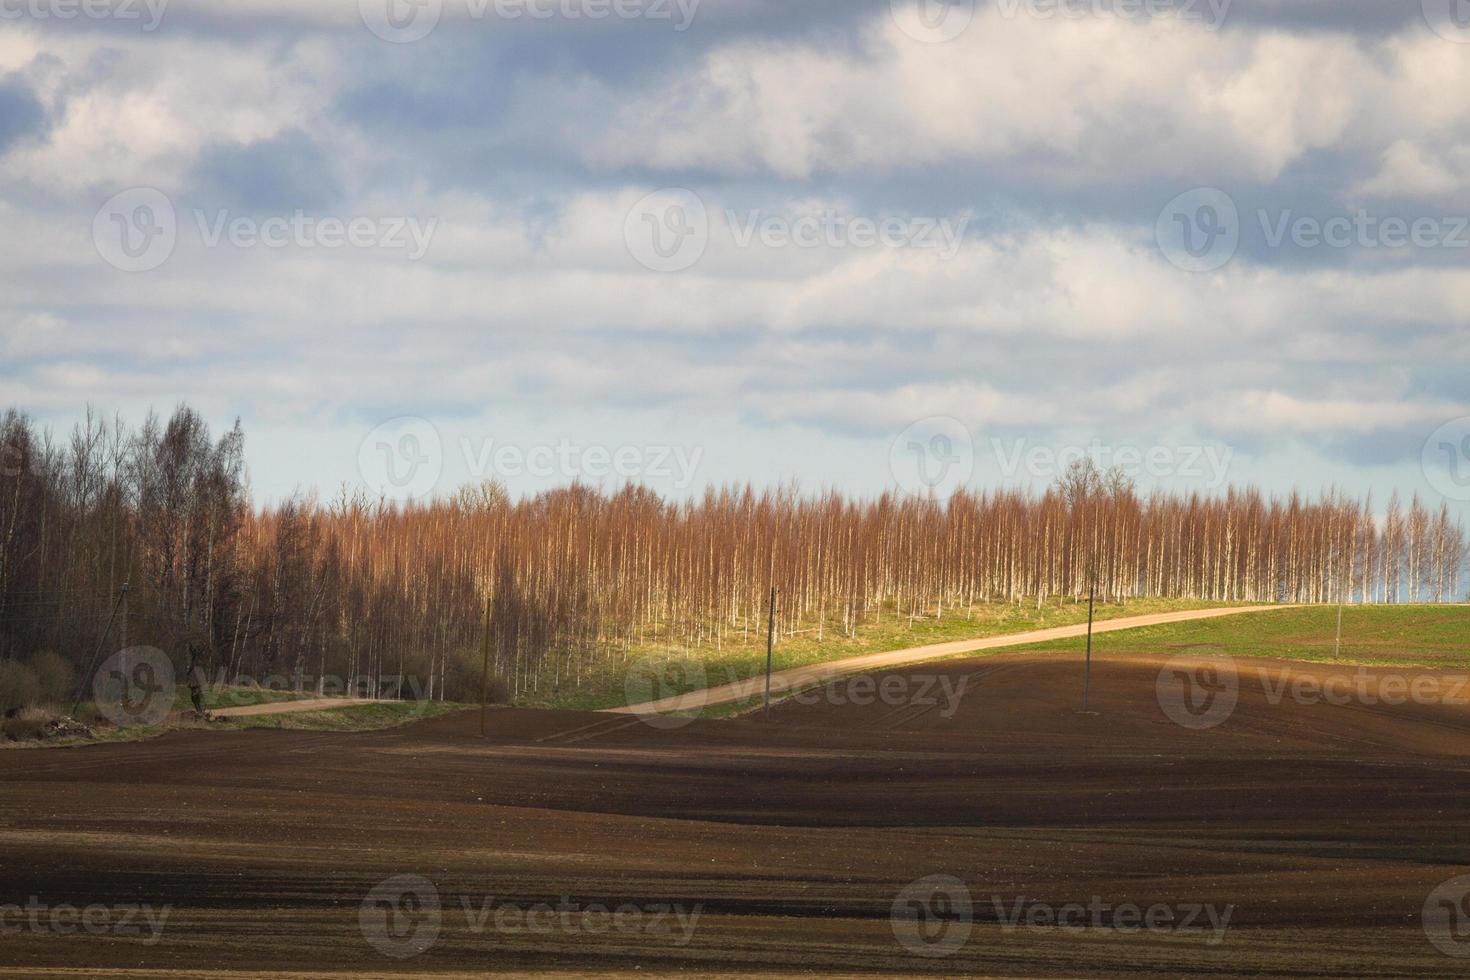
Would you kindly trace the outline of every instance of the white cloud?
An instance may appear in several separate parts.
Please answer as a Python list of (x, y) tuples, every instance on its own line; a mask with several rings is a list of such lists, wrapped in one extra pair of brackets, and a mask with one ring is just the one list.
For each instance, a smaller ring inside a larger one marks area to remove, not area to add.
[(1015, 161), (1065, 184), (1110, 184), (1120, 177), (1217, 175), (1269, 181), (1309, 151), (1341, 139), (1375, 89), (1392, 81), (1381, 62), (1347, 37), (1215, 32), (1177, 20), (1132, 21), (1103, 17), (1071, 21), (1006, 18), (987, 6), (967, 33), (947, 44), (918, 45), (884, 16), (871, 22), (860, 52), (834, 51), (807, 43), (737, 42), (715, 49), (689, 74), (681, 68), (608, 115), (588, 145), (588, 159), (603, 164), (709, 169), (728, 174), (768, 173), (797, 180), (830, 173), (912, 171), (953, 160)]
[(310, 39), (285, 45), (263, 42), (241, 44), (222, 39), (123, 34), (17, 32), (0, 50), (8, 53), (19, 75), (33, 87), (54, 120), (46, 140), (17, 148), (5, 160), (7, 180), (67, 196), (93, 193), (104, 187), (154, 186), (167, 191), (176, 189), (200, 150), (214, 141), (247, 142), (268, 138), (291, 126), (318, 125), (340, 79), (337, 55), (329, 44)]
[(1458, 146), (1442, 153), (1437, 153), (1412, 140), (1398, 140), (1383, 153), (1380, 169), (1374, 176), (1357, 184), (1354, 189), (1357, 194), (1385, 196), (1430, 198), (1450, 194), (1470, 184), (1470, 146)]
[[(1159, 188), (1159, 204), (1187, 186), (1220, 182), (1241, 196), (1315, 180), (1323, 195), (1447, 195), (1463, 188), (1470, 166), (1465, 52), (1416, 32), (1380, 40), (1249, 28), (1214, 33), (1180, 22), (1000, 20), (986, 9), (963, 38), (940, 46), (914, 43), (880, 10), (853, 49), (805, 32), (795, 40), (681, 44), (639, 73), (579, 67), (570, 47), (553, 74), (529, 58), (487, 58), (473, 82), (507, 103), (503, 113), (468, 113), (465, 91), (423, 91), (360, 125), (343, 96), (420, 80), (418, 68), (454, 46), (399, 49), (365, 38), (354, 5), (257, 0), (220, 6), (216, 14), (239, 28), (152, 36), (0, 30), (0, 71), (18, 71), (56, 117), (47, 141), (11, 152), (0, 207), (0, 404), (123, 407), (180, 400), (286, 423), (393, 404), (504, 405), (551, 420), (636, 403), (695, 427), (715, 417), (796, 431), (892, 432), (925, 415), (952, 415), (988, 426), (1143, 432), (1165, 427), (1260, 436), (1369, 436), (1470, 411), (1422, 380), (1470, 367), (1461, 325), (1470, 321), (1470, 269), (1423, 256), (1310, 256), (1321, 261), (1255, 260), (1248, 248), (1218, 274), (1186, 275), (1158, 255), (1149, 214), (1130, 216), (1111, 199), (1119, 186)], [(441, 222), (423, 262), (376, 250), (205, 249), (189, 212), (186, 177), (204, 146), (271, 138), (294, 126), (308, 131), (349, 181), (331, 217), (409, 215)], [(759, 207), (772, 214), (862, 213), (866, 201), (951, 200), (934, 218), (960, 221), (987, 207), (952, 258), (915, 248), (740, 248), (723, 211)], [(107, 187), (158, 186), (179, 198), (180, 240), (171, 260), (154, 273), (127, 275), (105, 266), (91, 243), (91, 218)], [(688, 272), (664, 276), (639, 267), (622, 237), (629, 207), (655, 187), (688, 183), (704, 195), (714, 229), (703, 259)], [(268, 37), (243, 30), (251, 16), (326, 28)], [(987, 175), (1010, 174), (1019, 204), (988, 196)], [(975, 174), (973, 186), (928, 186), (933, 169)], [(398, 140), (393, 113), (428, 106)]]
[(1389, 399), (1342, 395), (1335, 397), (1301, 397), (1277, 390), (1252, 390), (1235, 394), (1215, 404), (1217, 425), (1236, 432), (1265, 435), (1298, 434), (1369, 434), (1380, 430), (1419, 426), (1427, 433), (1449, 418), (1464, 414), (1467, 404), (1405, 397)]

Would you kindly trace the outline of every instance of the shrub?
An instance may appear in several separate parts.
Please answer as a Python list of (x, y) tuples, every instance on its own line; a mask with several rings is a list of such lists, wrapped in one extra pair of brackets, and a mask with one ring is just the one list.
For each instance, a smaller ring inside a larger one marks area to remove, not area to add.
[(36, 708), (22, 708), (12, 717), (5, 718), (0, 724), (0, 731), (7, 738), (13, 741), (36, 740), (44, 738), (46, 734), (46, 726), (52, 717), (49, 712)]
[[(493, 674), (488, 678), (486, 686), (488, 704), (505, 705), (510, 704), (512, 698), (509, 682), (502, 676), (498, 674)], [(478, 702), (478, 689), (470, 697), (470, 703)]]
[(30, 665), (37, 677), (40, 689), (40, 698), (47, 703), (61, 704), (66, 702), (74, 695), (75, 668), (55, 652), (47, 651), (34, 656)]
[(18, 661), (0, 658), (0, 712), (8, 714), (21, 708), (35, 705), (41, 698), (40, 683), (35, 671), (29, 666)]
[[(452, 653), (447, 666), (445, 689), (446, 699), (460, 703), (477, 704), (480, 697), (482, 653), (475, 649), (462, 649)], [(493, 704), (509, 704), (511, 700), (510, 685), (504, 677), (494, 672), (492, 663), (492, 672), (486, 684), (487, 702)]]

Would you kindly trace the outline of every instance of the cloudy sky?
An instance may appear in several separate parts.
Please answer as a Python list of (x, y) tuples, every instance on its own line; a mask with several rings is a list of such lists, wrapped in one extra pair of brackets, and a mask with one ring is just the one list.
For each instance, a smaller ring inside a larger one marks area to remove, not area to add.
[(441, 493), (481, 475), (527, 490), (577, 477), (610, 486), (630, 475), (674, 494), (732, 480), (860, 490), (957, 482), (1043, 484), (1074, 446), (1126, 464), (1145, 484), (1211, 491), (1228, 482), (1418, 494), (1470, 508), (1470, 4), (1436, 0), (982, 0), (974, 4), (873, 0), (0, 0), (0, 401), (63, 429), (88, 405), (132, 419), (186, 400), (222, 428), (240, 416), (259, 498), (361, 482), (391, 493)]

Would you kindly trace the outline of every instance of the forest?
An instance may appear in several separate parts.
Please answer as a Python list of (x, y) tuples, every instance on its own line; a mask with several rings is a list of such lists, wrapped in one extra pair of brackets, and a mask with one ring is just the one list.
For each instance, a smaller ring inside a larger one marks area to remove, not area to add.
[(0, 416), (0, 667), (25, 665), (42, 685), (64, 690), (96, 655), (147, 644), (223, 678), (286, 676), (301, 690), (320, 689), (326, 678), (413, 678), (416, 697), (474, 700), (488, 604), (492, 667), (511, 695), (564, 690), (649, 648), (699, 655), (761, 631), (770, 587), (778, 589), (777, 637), (811, 629), (849, 634), (882, 617), (934, 617), (981, 602), (1035, 603), (1084, 598), (1092, 582), (1104, 602), (1149, 597), (1251, 602), (1380, 603), (1461, 601), (1467, 534), (1447, 509), (1393, 496), (1381, 508), (1331, 489), (1315, 495), (1268, 496), (1249, 486), (1211, 494), (1140, 494), (1129, 479), (1082, 464), (1045, 491), (967, 489), (942, 502), (893, 493), (858, 500), (833, 492), (805, 495), (793, 488), (712, 487), (687, 500), (668, 500), (633, 484), (610, 492), (578, 484), (516, 500), (495, 482), (463, 488), (451, 498), (400, 506), (348, 491), (329, 501), (306, 495), (264, 508), (251, 502), (241, 426), (215, 435), (196, 411), (181, 405), (165, 420), (152, 414), (136, 427), (89, 413), (62, 439), (13, 409)]

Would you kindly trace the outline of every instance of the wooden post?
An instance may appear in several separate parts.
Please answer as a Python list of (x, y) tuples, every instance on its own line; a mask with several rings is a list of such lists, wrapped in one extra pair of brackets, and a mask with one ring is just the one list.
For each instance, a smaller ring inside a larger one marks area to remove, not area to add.
[(1336, 638), (1335, 642), (1334, 661), (1340, 660), (1341, 641), (1344, 597), (1340, 594), (1340, 600), (1337, 615)]
[(492, 601), (488, 593), (485, 602), (484, 627), (482, 639), (482, 674), (480, 696), (480, 735), (483, 739), (486, 735), (486, 719), (488, 688), (488, 666), (491, 641), (491, 621)]
[(1094, 615), (1095, 590), (1097, 571), (1097, 551), (1095, 543), (1090, 580), (1089, 595), (1088, 628), (1087, 634), (1084, 681), (1083, 712), (1089, 712), (1090, 682), (1090, 676)]
[[(1334, 650), (1334, 661), (1340, 660), (1343, 609), (1346, 598), (1346, 591), (1344, 578), (1339, 572), (1336, 576), (1337, 580), (1339, 599), (1337, 614), (1335, 643)], [(1334, 545), (1334, 559), (1332, 563), (1335, 570), (1340, 563), (1336, 556), (1336, 545)]]
[(776, 605), (776, 588), (772, 587), (770, 595), (770, 600), (768, 622), (768, 641), (764, 698), (764, 720), (769, 721), (773, 651), (774, 623), (774, 617)]

